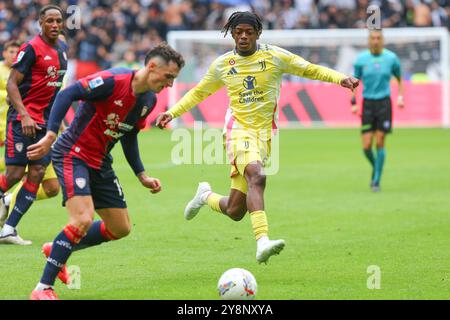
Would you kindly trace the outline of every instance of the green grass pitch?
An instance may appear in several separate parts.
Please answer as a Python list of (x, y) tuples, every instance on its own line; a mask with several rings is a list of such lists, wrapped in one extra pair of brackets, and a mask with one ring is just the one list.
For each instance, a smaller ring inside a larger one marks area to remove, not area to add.
[[(67, 265), (78, 265), (81, 271), (81, 290), (68, 290), (57, 280), (56, 290), (61, 299), (218, 299), (216, 285), (221, 273), (232, 267), (246, 268), (254, 274), (258, 283), (258, 299), (450, 299), (450, 219), (450, 129), (398, 129), (387, 139), (387, 155), (381, 193), (375, 194), (369, 191), (370, 168), (360, 149), (360, 137), (357, 129), (291, 130), (281, 132), (281, 168), (277, 175), (268, 177), (265, 198), (271, 238), (285, 238), (286, 246), (281, 255), (271, 258), (268, 265), (257, 265), (255, 258), (255, 243), (248, 215), (240, 222), (235, 222), (205, 207), (193, 221), (185, 221), (183, 217), (184, 206), (194, 194), (198, 181), (209, 181), (216, 192), (229, 194), (229, 166), (188, 165), (170, 166), (171, 147), (176, 143), (170, 140), (170, 133), (153, 129), (140, 135), (140, 149), (149, 174), (162, 179), (163, 191), (156, 196), (141, 187), (124, 160), (120, 145), (114, 150), (116, 170), (126, 195), (133, 226), (132, 232), (127, 238), (74, 253)], [(22, 220), (19, 230), (22, 238), (34, 240), (31, 247), (0, 246), (0, 299), (26, 299), (40, 278), (45, 260), (39, 249), (44, 242), (51, 241), (67, 222), (67, 215), (58, 198), (37, 202)], [(368, 269), (371, 265), (379, 266), (381, 272), (380, 289), (367, 289)]]

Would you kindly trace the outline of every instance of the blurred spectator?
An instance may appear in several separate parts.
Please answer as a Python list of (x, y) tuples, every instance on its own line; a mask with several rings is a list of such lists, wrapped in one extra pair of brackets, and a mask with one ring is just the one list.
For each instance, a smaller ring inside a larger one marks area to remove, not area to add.
[(448, 18), (447, 13), (447, 12), (444, 8), (439, 5), (438, 1), (432, 1), (431, 6), (431, 15), (432, 25), (435, 26), (440, 27), (444, 27), (448, 25), (449, 16)]
[(414, 10), (414, 26), (419, 27), (428, 27), (432, 25), (431, 15), (431, 11), (430, 7), (426, 4), (425, 4), (423, 0), (420, 0), (418, 4), (415, 5)]
[(299, 22), (300, 12), (295, 7), (295, 3), (291, 0), (282, 0), (281, 3), (282, 1), (281, 18), (281, 29), (293, 29), (297, 26), (298, 20)]
[(137, 58), (134, 50), (127, 50), (123, 55), (122, 59), (116, 64), (115, 63), (114, 67), (123, 67), (137, 70), (137, 69), (141, 68), (141, 64), (137, 62)]
[(385, 28), (400, 27), (402, 22), (403, 6), (400, 0), (384, 0), (381, 5), (382, 21), (382, 27)]

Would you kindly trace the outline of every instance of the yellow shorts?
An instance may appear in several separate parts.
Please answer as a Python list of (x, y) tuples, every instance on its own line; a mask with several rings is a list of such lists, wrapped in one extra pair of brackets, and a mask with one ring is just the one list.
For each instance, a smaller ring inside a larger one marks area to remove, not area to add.
[[(43, 178), (42, 181), (44, 181), (52, 179), (57, 179), (57, 176), (54, 170), (52, 163), (50, 163), (47, 167)], [(26, 171), (27, 173), (27, 170)]]
[(244, 193), (247, 193), (247, 183), (244, 176), (245, 169), (248, 164), (259, 161), (264, 166), (270, 156), (271, 148), (271, 140), (260, 139), (259, 135), (245, 130), (232, 130), (225, 136), (225, 144), (227, 155), (231, 165), (232, 165), (230, 174), (231, 178), (231, 188), (238, 190)]
[(53, 179), (57, 179), (57, 176), (54, 170), (52, 163), (50, 163), (47, 167), (45, 173), (45, 174), (42, 181)]

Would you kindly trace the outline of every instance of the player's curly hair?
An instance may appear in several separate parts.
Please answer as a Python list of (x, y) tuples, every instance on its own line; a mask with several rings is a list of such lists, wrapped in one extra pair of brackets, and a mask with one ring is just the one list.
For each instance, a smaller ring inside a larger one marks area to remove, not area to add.
[(51, 4), (49, 5), (43, 6), (39, 12), (39, 16), (40, 18), (44, 17), (47, 11), (52, 9), (57, 10), (61, 13), (61, 14), (64, 19), (64, 13), (62, 9), (60, 7), (56, 5)]
[(156, 46), (147, 53), (145, 59), (145, 64), (146, 66), (150, 59), (157, 56), (161, 58), (167, 63), (170, 61), (172, 61), (176, 63), (180, 70), (185, 64), (185, 63), (184, 59), (180, 53), (179, 53), (170, 46), (165, 42), (163, 42)]
[(234, 29), (238, 24), (242, 23), (251, 24), (255, 29), (259, 36), (262, 32), (263, 27), (262, 25), (262, 21), (260, 17), (256, 14), (248, 11), (243, 12), (237, 11), (239, 12), (234, 12), (229, 18), (227, 22), (222, 29), (221, 32), (224, 32), (224, 37), (227, 37), (226, 36), (229, 31)]

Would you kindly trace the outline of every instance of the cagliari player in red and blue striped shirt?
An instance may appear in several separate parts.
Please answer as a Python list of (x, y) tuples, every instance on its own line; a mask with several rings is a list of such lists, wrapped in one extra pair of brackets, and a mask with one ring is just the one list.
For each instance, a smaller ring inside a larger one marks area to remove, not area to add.
[[(120, 140), (126, 158), (141, 184), (155, 194), (161, 190), (160, 180), (147, 176), (139, 153), (137, 135), (145, 124), (145, 119), (156, 103), (156, 93), (172, 85), (184, 63), (183, 57), (166, 44), (161, 44), (150, 51), (145, 58), (145, 67), (137, 71), (121, 68), (110, 69), (87, 77), (61, 91), (57, 96), (50, 115), (47, 134), (36, 144), (29, 147), (27, 156), (31, 159), (38, 159), (46, 154), (55, 140), (59, 126), (69, 107), (73, 101), (82, 100), (71, 125), (58, 139), (52, 149), (52, 161), (63, 191), (63, 201), (69, 213), (69, 222), (51, 243), (45, 245), (50, 253), (41, 279), (30, 298), (34, 300), (57, 299), (53, 287), (56, 277), (65, 278), (65, 265), (72, 252), (124, 237), (130, 232), (131, 227), (124, 197), (121, 187), (112, 167), (111, 149)], [(98, 213), (102, 220), (94, 221), (94, 212)]]
[(63, 28), (63, 11), (57, 6), (49, 5), (40, 9), (39, 21), (42, 31), (27, 43), (23, 44), (20, 48), (10, 74), (7, 85), (7, 90), (10, 102), (7, 121), (7, 134), (5, 146), (5, 152), (6, 174), (0, 174), (0, 197), (24, 177), (23, 185), (17, 195), (15, 204), (0, 234), (0, 243), (27, 245), (32, 243), (21, 238), (17, 234), (16, 228), (23, 215), (27, 212), (34, 201), (40, 185), (51, 159), (50, 152), (38, 160), (29, 160), (26, 154), (28, 146), (35, 143), (45, 136), (49, 114), (54, 100), (62, 85), (63, 78), (67, 68), (67, 45), (59, 38)]

